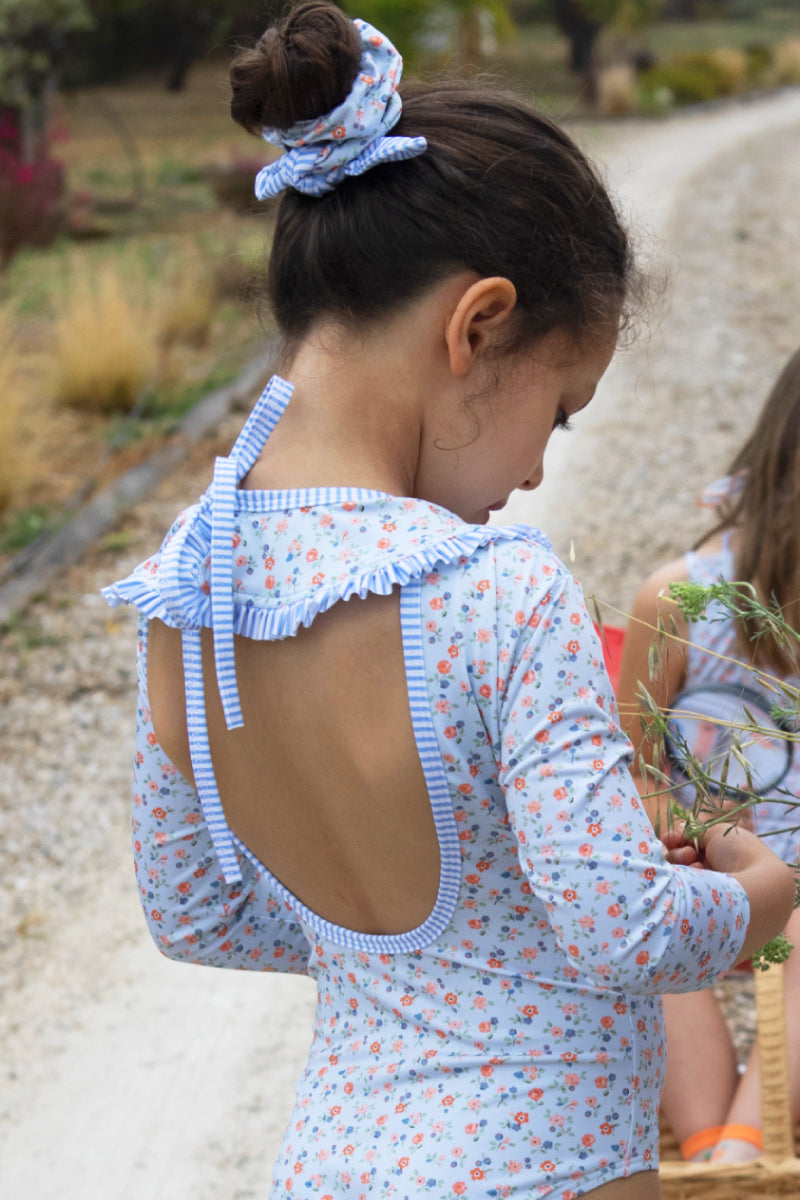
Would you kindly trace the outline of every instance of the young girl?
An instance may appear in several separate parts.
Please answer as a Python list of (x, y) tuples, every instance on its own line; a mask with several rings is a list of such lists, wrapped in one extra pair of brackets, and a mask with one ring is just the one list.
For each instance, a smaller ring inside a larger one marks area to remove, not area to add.
[[(800, 686), (798, 661), (789, 648), (764, 635), (752, 641), (755, 629), (733, 619), (718, 606), (711, 606), (707, 619), (688, 624), (666, 598), (669, 582), (689, 580), (706, 585), (721, 579), (751, 582), (763, 600), (777, 599), (790, 626), (800, 631), (800, 354), (797, 350), (780, 375), (750, 437), (732, 462), (728, 476), (708, 492), (702, 502), (717, 509), (717, 523), (694, 551), (660, 568), (641, 586), (627, 634), (618, 690), (620, 708), (637, 751), (648, 761), (653, 758), (636, 714), (638, 680), (642, 680), (658, 704), (668, 707), (684, 686), (729, 683), (764, 692), (748, 664)], [(688, 1159), (742, 1160), (758, 1156), (761, 1148), (758, 1050), (756, 1045), (740, 1081), (729, 1031), (711, 990), (688, 995), (664, 997), (669, 1050), (663, 1109)], [(784, 966), (793, 1119), (800, 1118), (800, 953), (796, 950)], [(749, 815), (753, 828), (786, 863), (798, 863), (800, 834), (780, 832), (793, 821), (784, 804), (762, 801)], [(658, 615), (676, 621), (678, 635), (686, 641), (672, 643), (661, 674), (651, 681), (646, 661)], [(667, 797), (647, 794), (654, 786), (637, 771), (635, 777), (653, 818), (665, 827)], [(779, 787), (800, 795), (800, 754), (795, 748), (789, 771)], [(800, 942), (800, 909), (791, 916), (786, 933), (796, 947)], [(699, 1075), (705, 1080), (701, 1090), (694, 1084)]]
[[(594, 1195), (610, 1200), (657, 1197), (657, 1106), (663, 1071), (662, 991), (700, 988), (785, 925), (794, 889), (790, 873), (753, 834), (707, 837), (704, 872), (668, 863), (635, 792), (598, 641), (576, 583), (535, 530), (486, 524), (514, 487), (536, 488), (549, 435), (587, 405), (612, 355), (632, 271), (627, 241), (601, 182), (565, 133), (516, 98), (458, 83), (398, 90), (402, 60), (384, 36), (323, 0), (302, 3), (233, 64), (233, 115), (288, 152), (258, 175), (260, 197), (284, 190), (270, 262), (269, 291), (284, 343), (280, 366), (202, 499), (177, 519), (159, 552), (105, 594), (141, 609), (139, 726), (134, 791), (134, 841), (142, 902), (158, 948), (178, 961), (313, 974), (319, 989), (314, 1041), (274, 1174), (273, 1196), (351, 1197)], [(676, 842), (672, 856), (689, 864), (694, 851)]]

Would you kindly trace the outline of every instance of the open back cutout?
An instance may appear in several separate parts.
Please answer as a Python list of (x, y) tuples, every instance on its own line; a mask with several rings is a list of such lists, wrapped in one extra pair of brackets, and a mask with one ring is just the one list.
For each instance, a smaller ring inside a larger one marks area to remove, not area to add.
[[(439, 844), (410, 715), (401, 630), (399, 591), (387, 596), (369, 596), (338, 603), (295, 637), (274, 641), (235, 638), (236, 672), (244, 726), (227, 731), (215, 679), (212, 633), (203, 631), (203, 668), (209, 741), (220, 796), (228, 825), (251, 852), (305, 906), (329, 922), (366, 934), (400, 934), (421, 925), (433, 910), (439, 888), (440, 864)], [(165, 752), (184, 775), (191, 779), (179, 632), (153, 620), (148, 640), (148, 687), (155, 731)]]

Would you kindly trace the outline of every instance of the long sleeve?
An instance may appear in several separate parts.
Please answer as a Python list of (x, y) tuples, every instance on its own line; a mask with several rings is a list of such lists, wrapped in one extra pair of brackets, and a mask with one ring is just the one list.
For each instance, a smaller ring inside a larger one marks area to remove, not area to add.
[(495, 715), (500, 764), (498, 777), (518, 844), (519, 860), (534, 894), (542, 901), (561, 948), (588, 982), (636, 993), (679, 992), (700, 989), (733, 964), (744, 940), (750, 907), (744, 888), (729, 876), (669, 865), (642, 806), (629, 772), (631, 746), (615, 721), (615, 699), (604, 668), (601, 648), (578, 585), (560, 565), (520, 573), (517, 559), (514, 580), (498, 578), (497, 643), (514, 649), (499, 666)]
[(164, 754), (153, 730), (147, 693), (146, 668), (147, 622), (140, 620), (136, 749), (133, 790), (133, 846), (139, 893), (149, 930), (157, 946), (166, 956), (177, 960), (222, 967), (306, 973), (310, 944), (296, 915), (276, 890), (266, 871), (258, 870), (245, 856), (241, 859), (242, 880), (234, 884), (225, 883), (196, 792)]

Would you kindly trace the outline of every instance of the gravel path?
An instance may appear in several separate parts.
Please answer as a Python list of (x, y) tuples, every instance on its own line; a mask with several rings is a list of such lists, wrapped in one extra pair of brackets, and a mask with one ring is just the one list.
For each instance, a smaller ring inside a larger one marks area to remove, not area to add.
[[(132, 614), (106, 610), (96, 591), (151, 551), (173, 514), (205, 487), (211, 455), (228, 445), (238, 417), (125, 520), (125, 553), (96, 549), (34, 605), (0, 643), (0, 890), (4, 919), (0, 937), (0, 1194), (7, 1200), (129, 1200), (162, 1197), (235, 1200), (265, 1196), (272, 1159), (310, 1032), (313, 995), (308, 980), (190, 971), (160, 959), (145, 935), (129, 864), (127, 803), (134, 681)], [(668, 303), (651, 335), (622, 356), (574, 434), (555, 442), (542, 492), (517, 499), (503, 518), (542, 524), (563, 556), (574, 543), (575, 568), (590, 592), (618, 607), (629, 606), (638, 581), (652, 566), (688, 545), (704, 527), (691, 502), (700, 485), (720, 472), (747, 430), (782, 362), (800, 341), (800, 92), (760, 103), (655, 125), (591, 127), (585, 135), (634, 214), (640, 212), (671, 269)]]

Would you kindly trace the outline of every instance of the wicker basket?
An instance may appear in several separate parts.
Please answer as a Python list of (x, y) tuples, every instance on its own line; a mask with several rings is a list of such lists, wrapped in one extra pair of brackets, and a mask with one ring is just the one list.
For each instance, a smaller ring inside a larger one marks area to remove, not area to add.
[(664, 1138), (660, 1171), (663, 1200), (756, 1200), (775, 1196), (800, 1197), (800, 1160), (797, 1156), (789, 1102), (789, 1085), (782, 966), (773, 964), (767, 972), (755, 972), (757, 1031), (761, 1064), (761, 1098), (763, 1154), (754, 1161), (738, 1164), (690, 1163), (669, 1160), (672, 1154), (680, 1155), (673, 1139)]

